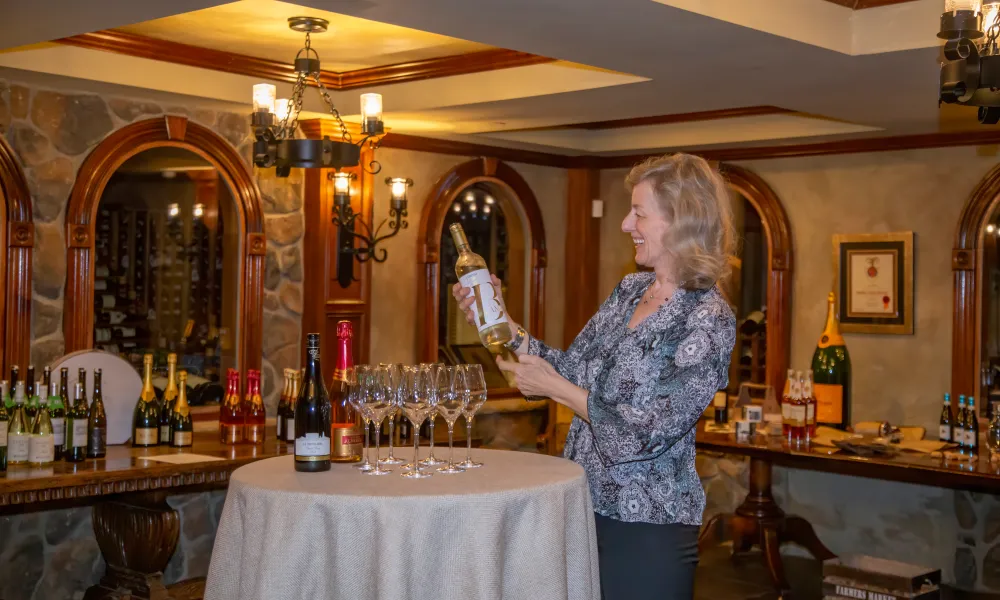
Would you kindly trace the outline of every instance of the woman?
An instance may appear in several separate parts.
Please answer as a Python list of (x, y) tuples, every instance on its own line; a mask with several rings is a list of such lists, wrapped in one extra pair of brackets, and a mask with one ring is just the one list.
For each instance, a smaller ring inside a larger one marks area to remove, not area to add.
[[(517, 387), (524, 395), (549, 397), (576, 412), (566, 441), (565, 456), (585, 467), (595, 510), (603, 600), (692, 599), (699, 528), (706, 498), (695, 469), (695, 426), (716, 391), (727, 386), (730, 355), (735, 341), (735, 318), (716, 285), (728, 272), (733, 243), (730, 200), (725, 183), (703, 158), (677, 154), (649, 160), (633, 168), (625, 180), (631, 195), (631, 209), (622, 224), (622, 231), (633, 238), (636, 264), (650, 270), (625, 276), (566, 352), (549, 347), (513, 323), (510, 347), (520, 362), (497, 360), (501, 369), (514, 373)], [(452, 290), (470, 322), (474, 324), (471, 290), (457, 285)], [(492, 278), (499, 298), (500, 281)]]

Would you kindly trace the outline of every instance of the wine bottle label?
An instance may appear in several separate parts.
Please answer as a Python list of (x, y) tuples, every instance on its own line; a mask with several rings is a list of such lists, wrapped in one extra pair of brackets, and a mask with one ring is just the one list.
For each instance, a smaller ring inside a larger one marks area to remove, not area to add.
[(172, 431), (171, 445), (175, 447), (185, 447), (193, 445), (193, 432), (187, 431)]
[(276, 436), (278, 440), (284, 440), (285, 436), (284, 425), (285, 421), (284, 417), (279, 413), (276, 418)]
[(246, 441), (255, 444), (260, 444), (264, 443), (264, 430), (265, 426), (260, 424), (246, 424)]
[(713, 406), (717, 408), (725, 408), (728, 403), (728, 396), (726, 391), (717, 391), (713, 398)]
[(791, 418), (790, 412), (791, 404), (787, 402), (781, 403), (782, 412), (782, 416), (783, 422), (787, 423)]
[(54, 444), (57, 446), (61, 446), (65, 444), (66, 423), (64, 417), (57, 417), (51, 419), (54, 438)]
[(813, 390), (817, 403), (817, 408), (816, 421), (819, 423), (831, 423), (838, 424), (842, 422), (843, 418), (843, 386), (839, 384), (830, 384), (814, 383)]
[(160, 428), (134, 428), (133, 439), (133, 445), (146, 446), (157, 445), (159, 442), (159, 438)]
[(810, 403), (806, 405), (806, 424), (808, 425), (814, 423), (815, 415), (815, 408), (814, 404)]
[(87, 454), (92, 456), (106, 453), (106, 428), (102, 427), (94, 427), (88, 429), (88, 435)]
[(28, 460), (30, 463), (39, 464), (51, 462), (55, 461), (54, 442), (54, 438), (53, 434), (48, 434), (44, 435), (38, 434), (34, 434), (30, 437), (29, 444), (29, 453)]
[(806, 425), (806, 409), (805, 405), (789, 405), (789, 425), (795, 427), (802, 427)]
[(0, 421), (0, 447), (6, 447), (8, 444), (8, 423), (10, 422), (6, 421)]
[(285, 438), (284, 438), (286, 442), (295, 442), (295, 433), (294, 420), (288, 418), (286, 421), (287, 424), (285, 432)]
[(8, 438), (8, 463), (19, 463), (28, 461), (30, 446), (30, 434), (24, 433), (17, 433), (15, 434), (10, 434)]
[(354, 424), (334, 424), (332, 427), (332, 454), (333, 460), (355, 459), (359, 460), (363, 450), (363, 435)]
[(169, 424), (161, 425), (159, 429), (159, 440), (163, 443), (169, 443), (171, 436), (171, 429)]
[(965, 442), (968, 447), (975, 447), (976, 443), (977, 433), (974, 429), (965, 429)]
[(330, 460), (331, 444), (330, 438), (316, 433), (306, 433), (306, 435), (295, 439), (295, 460), (308, 462), (324, 460)]
[(88, 428), (87, 419), (71, 419), (70, 432), (72, 440), (72, 447), (76, 448), (78, 447), (83, 448), (87, 446)]
[(951, 434), (952, 433), (950, 425), (939, 425), (939, 440), (944, 441), (952, 441)]
[(486, 269), (480, 269), (462, 276), (460, 280), (463, 287), (472, 289), (476, 297), (477, 328), (481, 332), (485, 329), (498, 324), (507, 322), (507, 318), (491, 280), (490, 272)]
[(223, 443), (230, 444), (235, 444), (243, 441), (243, 427), (240, 425), (222, 425), (221, 427), (222, 439)]

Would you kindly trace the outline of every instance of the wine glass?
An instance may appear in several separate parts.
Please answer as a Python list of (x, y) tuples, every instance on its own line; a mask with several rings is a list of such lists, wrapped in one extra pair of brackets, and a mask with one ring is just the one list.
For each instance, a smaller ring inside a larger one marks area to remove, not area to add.
[(404, 367), (402, 382), (402, 410), (411, 423), (413, 428), (414, 448), (413, 462), (402, 466), (410, 470), (402, 475), (408, 478), (426, 478), (433, 474), (420, 470), (420, 463), (418, 459), (419, 437), (419, 429), (431, 410), (427, 401), (430, 391), (430, 386), (435, 385), (429, 368), (421, 367)]
[(477, 468), (484, 465), (472, 460), (471, 454), (472, 440), (472, 424), (474, 416), (485, 403), (487, 396), (487, 388), (481, 364), (468, 364), (462, 366), (464, 373), (464, 390), (466, 401), (463, 408), (462, 413), (465, 418), (467, 430), (467, 453), (466, 460), (457, 465), (463, 468)]
[(437, 413), (436, 407), (439, 396), (439, 390), (436, 384), (438, 375), (441, 370), (445, 368), (443, 364), (439, 363), (424, 363), (419, 366), (428, 368), (434, 384), (429, 386), (430, 392), (427, 398), (430, 409), (428, 413), (429, 419), (429, 450), (428, 457), (420, 461), (421, 465), (430, 467), (444, 465), (445, 461), (440, 460), (434, 456), (434, 443), (435, 435), (434, 430)]
[(348, 401), (361, 416), (364, 424), (364, 459), (356, 468), (363, 472), (369, 472), (375, 468), (369, 460), (369, 435), (371, 418), (363, 399), (367, 394), (370, 386), (371, 372), (369, 365), (359, 365), (353, 368), (353, 384), (349, 393)]
[(375, 439), (376, 459), (374, 468), (364, 474), (373, 475), (384, 475), (392, 472), (388, 469), (382, 469), (379, 465), (380, 438), (378, 434), (382, 423), (392, 407), (389, 376), (389, 370), (385, 367), (377, 367), (371, 371), (370, 381), (371, 385), (362, 399), (363, 405), (368, 412), (375, 427), (376, 434)]
[(402, 399), (400, 395), (400, 387), (402, 376), (402, 365), (396, 364), (384, 365), (388, 373), (389, 396), (391, 405), (387, 414), (388, 422), (389, 444), (389, 453), (387, 457), (379, 459), (379, 463), (385, 465), (398, 465), (405, 462), (401, 459), (394, 457), (394, 427), (396, 418), (401, 409)]
[(461, 370), (455, 367), (444, 367), (438, 371), (437, 385), (439, 398), (436, 407), (437, 411), (445, 420), (448, 426), (449, 444), (449, 458), (446, 465), (437, 470), (442, 473), (451, 474), (465, 472), (462, 468), (454, 463), (453, 432), (454, 426), (462, 412), (464, 401), (464, 376)]

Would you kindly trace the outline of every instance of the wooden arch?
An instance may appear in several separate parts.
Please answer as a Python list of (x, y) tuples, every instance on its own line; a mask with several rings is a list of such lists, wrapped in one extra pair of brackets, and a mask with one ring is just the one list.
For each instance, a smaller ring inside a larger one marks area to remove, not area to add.
[(1000, 165), (996, 165), (978, 184), (966, 202), (958, 223), (952, 257), (952, 264), (954, 288), (953, 305), (952, 389), (954, 395), (979, 394), (978, 369), (982, 335), (981, 321), (983, 296), (981, 284), (982, 258), (982, 241), (984, 230), (1000, 198)]
[(766, 380), (779, 394), (783, 387), (789, 361), (793, 254), (790, 223), (778, 197), (762, 178), (753, 172), (738, 166), (723, 163), (719, 165), (720, 172), (732, 188), (748, 200), (758, 212), (764, 227), (768, 243), (768, 278), (766, 334), (767, 338), (766, 355)]
[(522, 177), (509, 165), (494, 158), (479, 158), (457, 165), (437, 180), (426, 199), (422, 213), (418, 236), (417, 261), (423, 266), (418, 305), (418, 314), (423, 325), (423, 334), (417, 338), (419, 360), (432, 362), (437, 361), (440, 299), (439, 276), (440, 239), (446, 215), (457, 195), (468, 186), (480, 182), (491, 183), (503, 189), (518, 202), (527, 222), (532, 247), (530, 257), (529, 322), (524, 325), (530, 333), (540, 336), (544, 334), (544, 275), (547, 260), (544, 229), (541, 212), (534, 194)]
[(0, 246), (6, 248), (6, 264), (0, 264), (0, 285), (4, 286), (5, 292), (0, 295), (0, 338), (3, 342), (3, 353), (0, 357), (0, 372), (6, 372), (10, 365), (26, 366), (30, 361), (32, 282), (32, 260), (34, 240), (34, 229), (30, 193), (22, 170), (11, 147), (7, 143), (4, 137), (0, 135), (0, 209), (6, 222), (6, 232), (0, 227)]
[(262, 356), (263, 279), (266, 246), (260, 191), (251, 173), (236, 150), (216, 133), (183, 117), (171, 115), (132, 123), (112, 133), (93, 150), (82, 165), (71, 193), (66, 221), (67, 257), (67, 279), (65, 295), (64, 330), (67, 353), (93, 347), (94, 264), (93, 253), (97, 210), (103, 192), (110, 178), (125, 161), (143, 151), (158, 147), (177, 147), (196, 153), (214, 166), (228, 185), (238, 211), (242, 238), (240, 312), (240, 348), (237, 355), (238, 367), (259, 369)]

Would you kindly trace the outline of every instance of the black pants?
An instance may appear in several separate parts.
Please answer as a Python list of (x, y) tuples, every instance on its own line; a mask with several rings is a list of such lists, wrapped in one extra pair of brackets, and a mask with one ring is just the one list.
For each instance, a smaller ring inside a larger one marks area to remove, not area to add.
[(595, 514), (602, 600), (693, 600), (695, 572), (698, 561), (698, 527), (679, 524), (662, 525), (645, 523), (626, 523)]

